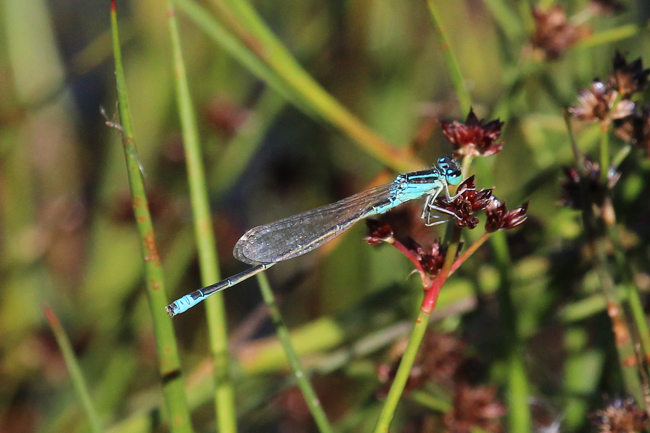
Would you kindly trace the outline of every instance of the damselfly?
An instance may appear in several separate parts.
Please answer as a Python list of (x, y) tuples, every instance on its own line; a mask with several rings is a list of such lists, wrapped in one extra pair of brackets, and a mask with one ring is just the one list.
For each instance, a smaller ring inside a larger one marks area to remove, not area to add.
[(313, 250), (332, 240), (350, 228), (361, 219), (386, 212), (408, 201), (427, 195), (421, 216), (427, 225), (431, 225), (432, 210), (450, 213), (433, 205), (434, 201), (443, 190), (449, 201), (453, 201), (458, 195), (452, 197), (449, 193), (448, 185), (458, 185), (462, 179), (460, 167), (451, 157), (441, 157), (434, 168), (399, 175), (392, 183), (375, 187), (331, 204), (251, 229), (242, 236), (236, 244), (233, 254), (238, 260), (255, 266), (233, 276), (184, 296), (165, 307), (170, 316), (184, 312), (213, 294), (237, 284), (271, 267), (279, 262), (297, 257)]

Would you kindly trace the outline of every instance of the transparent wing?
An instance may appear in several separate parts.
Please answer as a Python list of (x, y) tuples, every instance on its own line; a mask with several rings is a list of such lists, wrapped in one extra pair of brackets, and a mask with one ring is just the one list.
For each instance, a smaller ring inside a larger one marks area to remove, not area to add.
[(238, 241), (233, 252), (234, 257), (243, 262), (251, 264), (272, 263), (290, 259), (299, 256), (315, 249), (335, 238), (363, 218), (374, 214), (376, 205), (386, 203), (392, 195), (393, 183), (372, 188), (329, 205), (321, 207), (274, 222), (256, 227), (245, 233)]

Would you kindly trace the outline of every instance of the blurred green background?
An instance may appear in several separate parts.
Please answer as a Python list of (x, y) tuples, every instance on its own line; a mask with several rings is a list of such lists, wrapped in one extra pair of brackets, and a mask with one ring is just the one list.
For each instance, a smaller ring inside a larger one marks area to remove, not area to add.
[[(108, 2), (64, 0), (3, 0), (0, 9), (0, 432), (79, 432), (89, 428), (42, 308), (47, 305), (56, 312), (72, 343), (103, 425), (115, 431), (150, 431), (158, 422), (162, 402), (151, 320), (144, 291), (143, 272), (119, 133), (105, 126), (100, 107), (113, 117), (116, 101)], [(614, 51), (650, 62), (649, 4), (643, 0), (624, 2), (625, 10), (612, 15), (588, 15), (588, 1), (564, 2), (569, 17), (592, 26), (593, 36), (577, 43), (557, 60), (543, 60), (528, 42), (534, 28), (528, 2), (463, 1), (443, 0), (435, 2), (479, 118), (505, 120), (503, 153), (482, 162), (477, 183), (514, 207), (530, 199), (529, 220), (511, 235), (513, 295), (519, 317), (527, 375), (532, 385), (529, 405), (543, 407), (553, 420), (566, 420), (566, 432), (587, 429), (586, 411), (597, 406), (602, 393), (623, 393), (610, 327), (601, 305), (567, 320), (562, 312), (599, 292), (596, 276), (582, 250), (580, 213), (559, 206), (561, 167), (573, 162), (561, 109), (577, 102), (577, 91), (610, 73)], [(335, 125), (281, 97), (179, 12), (183, 50), (201, 135), (222, 275), (227, 276), (246, 268), (230, 255), (235, 242), (248, 228), (338, 200), (365, 188), (378, 177), (388, 183), (395, 174)], [(266, 23), (318, 83), (387, 142), (403, 150), (436, 119), (465, 119), (467, 113), (460, 110), (425, 1), (386, 0), (277, 2), (261, 0), (253, 4)], [(377, 366), (389, 358), (389, 347), (408, 333), (408, 324), (418, 309), (421, 290), (410, 263), (393, 249), (366, 245), (364, 224), (359, 224), (338, 243), (271, 269), (269, 275), (297, 348), (314, 377), (315, 387), (339, 431), (370, 431), (379, 408)], [(117, 2), (131, 111), (170, 301), (200, 286), (183, 150), (173, 85), (172, 55), (163, 2)], [(225, 292), (240, 430), (250, 432), (313, 432), (311, 421), (292, 402), (293, 384), (253, 279)], [(463, 338), (478, 361), (480, 381), (504, 388), (503, 334), (495, 294), (500, 284), (489, 247), (483, 247), (444, 287), (434, 328)], [(648, 289), (648, 165), (640, 151), (626, 160), (614, 196), (638, 287)], [(214, 412), (210, 403), (207, 336), (202, 306), (174, 319), (196, 431), (214, 431)], [(424, 247), (444, 234), (445, 226), (429, 229), (417, 223), (420, 202), (387, 216)], [(393, 431), (428, 431), (424, 419), (443, 415), (413, 400), (405, 399)], [(428, 164), (452, 151), (437, 127), (414, 152)], [(593, 155), (599, 134), (598, 125), (576, 125), (580, 148)], [(374, 335), (381, 343), (361, 355), (341, 360), (347, 346)]]

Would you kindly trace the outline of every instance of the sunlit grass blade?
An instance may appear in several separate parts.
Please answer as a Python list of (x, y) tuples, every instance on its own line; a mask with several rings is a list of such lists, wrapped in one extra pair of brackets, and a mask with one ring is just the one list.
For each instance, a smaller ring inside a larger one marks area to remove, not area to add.
[(322, 406), (301, 364), (297, 354), (292, 345), (288, 328), (286, 326), (275, 300), (275, 296), (269, 284), (268, 279), (264, 273), (259, 273), (257, 278), (264, 301), (267, 306), (270, 316), (276, 328), (276, 333), (284, 349), (284, 351), (306, 403), (313, 417), (319, 432), (324, 433), (329, 433), (333, 432)]
[(515, 42), (524, 35), (524, 27), (520, 21), (519, 16), (517, 16), (503, 0), (484, 0), (484, 3), (491, 12), (500, 29), (505, 33), (512, 42)]
[(69, 340), (55, 312), (46, 305), (43, 309), (44, 313), (53, 332), (62, 354), (76, 392), (88, 419), (92, 432), (99, 433), (103, 431), (99, 417), (90, 396), (86, 382)]
[(576, 49), (580, 49), (589, 48), (629, 38), (639, 34), (641, 32), (647, 32), (649, 27), (644, 27), (633, 24), (627, 24), (611, 29), (598, 32), (577, 42), (575, 46)]
[[(196, 118), (188, 83), (177, 19), (175, 13), (168, 13), (167, 16), (172, 45), (177, 108), (179, 113), (187, 165), (187, 171), (195, 234), (201, 272), (202, 284), (205, 286), (221, 279), (218, 264), (218, 259), (207, 190), (207, 183), (202, 158), (200, 141)], [(237, 422), (234, 393), (229, 366), (227, 323), (224, 300), (222, 294), (217, 294), (206, 302), (207, 319), (211, 352), (215, 368), (215, 406), (217, 417), (218, 430), (225, 432), (237, 432)], [(173, 1), (168, 0), (168, 11), (174, 11)]]
[(438, 11), (434, 0), (426, 0), (432, 20), (434, 29), (446, 62), (456, 96), (458, 99), (460, 110), (463, 114), (469, 112), (471, 105), (471, 97), (468, 90), (457, 58), (451, 46), (448, 38), (442, 25)]
[(505, 340), (507, 345), (506, 349), (507, 377), (507, 391), (508, 423), (511, 431), (532, 431), (532, 421), (529, 403), (531, 388), (528, 380), (523, 357), (522, 340), (520, 333), (520, 321), (512, 294), (513, 286), (511, 270), (513, 265), (505, 234), (501, 232), (495, 232), (491, 238), (491, 245), (494, 251), (500, 278), (500, 287), (498, 293), (499, 305), (506, 335)]
[(119, 105), (120, 125), (113, 125), (120, 130), (124, 151), (128, 177), (132, 198), (134, 215), (140, 242), (145, 273), (147, 294), (155, 335), (160, 377), (171, 431), (180, 433), (191, 432), (192, 428), (184, 390), (176, 341), (171, 320), (164, 310), (168, 302), (164, 289), (163, 272), (157, 247), (150, 213), (137, 152), (129, 107), (117, 22), (116, 3), (111, 1), (111, 20), (115, 61), (115, 72)]

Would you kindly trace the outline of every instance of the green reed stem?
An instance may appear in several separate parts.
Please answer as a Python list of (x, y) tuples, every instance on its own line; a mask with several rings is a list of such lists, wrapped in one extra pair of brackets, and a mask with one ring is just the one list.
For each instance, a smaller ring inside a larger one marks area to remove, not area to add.
[(471, 97), (465, 84), (465, 80), (455, 53), (450, 44), (446, 33), (443, 28), (438, 11), (435, 5), (435, 0), (427, 0), (427, 4), (431, 15), (434, 26), (434, 30), (436, 35), (445, 59), (455, 93), (458, 99), (460, 109), (462, 113), (468, 113), (471, 107)]
[(630, 153), (632, 149), (632, 146), (628, 143), (626, 143), (616, 154), (612, 160), (612, 166), (616, 167), (620, 166), (620, 165)]
[(600, 168), (601, 166), (600, 175), (601, 181), (604, 188), (607, 188), (608, 182), (608, 177), (610, 165), (609, 138), (608, 130), (604, 130), (601, 135), (600, 146), (599, 144), (600, 162)]
[(525, 33), (524, 27), (518, 15), (513, 12), (513, 8), (503, 0), (483, 0), (483, 3), (487, 6), (499, 27), (510, 40), (515, 43), (518, 43), (519, 38)]
[(163, 272), (156, 244), (153, 226), (149, 209), (134, 137), (122, 60), (115, 0), (111, 4), (111, 19), (117, 91), (121, 124), (120, 127), (127, 168), (127, 172), (132, 198), (134, 214), (144, 263), (147, 293), (156, 343), (163, 394), (169, 419), (171, 432), (192, 432), (192, 428), (183, 385), (178, 352), (171, 319), (164, 310), (169, 301), (165, 295)]
[[(530, 389), (523, 358), (523, 349), (519, 333), (519, 325), (515, 306), (511, 294), (512, 284), (511, 271), (513, 267), (504, 231), (497, 231), (491, 236), (487, 233), (480, 238), (481, 243), (490, 238), (490, 243), (495, 254), (495, 259), (499, 273), (500, 283), (497, 295), (504, 323), (506, 350), (506, 362), (508, 366), (507, 387), (507, 397), (509, 431), (518, 432), (531, 431), (532, 425), (532, 420), (528, 402)], [(479, 173), (484, 181), (490, 182), (490, 176), (484, 163), (484, 159), (477, 159)], [(466, 156), (463, 160), (463, 169), (466, 174), (471, 162), (471, 156)]]
[[(632, 333), (631, 337), (635, 342), (638, 336), (641, 344), (631, 346), (638, 351), (635, 365), (640, 375), (634, 377), (645, 382), (642, 387), (643, 391), (650, 389), (650, 385), (642, 363), (647, 359), (650, 352), (650, 333), (639, 291), (635, 284), (632, 271), (625, 256), (616, 221), (616, 214), (612, 202), (612, 192), (609, 186), (609, 131), (603, 128), (600, 147), (601, 155), (601, 178), (602, 186), (605, 190), (605, 198), (603, 206), (603, 221), (605, 229), (603, 236), (607, 236), (613, 245), (615, 263), (621, 275), (622, 281), (622, 287), (626, 290), (631, 316), (631, 322), (627, 322), (629, 329), (635, 329), (637, 333)], [(615, 158), (616, 164), (612, 167), (617, 167), (622, 153), (618, 153)], [(624, 365), (629, 366), (630, 362), (625, 361)], [(607, 152), (607, 156), (603, 158), (603, 152)], [(630, 316), (626, 313), (625, 317), (629, 320)], [(630, 358), (623, 358), (629, 361)]]
[(441, 271), (434, 281), (431, 287), (425, 289), (425, 295), (404, 353), (400, 362), (399, 366), (374, 430), (374, 433), (384, 433), (388, 431), (416, 358), (418, 350), (425, 334), (431, 314), (435, 307), (440, 291), (451, 271), (460, 243), (461, 230), (454, 225), (450, 242)]
[(318, 397), (310, 382), (297, 354), (291, 342), (289, 331), (283, 320), (281, 313), (276, 303), (274, 294), (271, 288), (265, 273), (259, 273), (257, 278), (264, 301), (267, 306), (270, 317), (276, 329), (276, 333), (283, 347), (284, 351), (306, 403), (313, 417), (317, 427), (321, 433), (333, 433), (332, 429)]
[(585, 49), (618, 41), (635, 36), (641, 32), (647, 32), (649, 27), (645, 27), (634, 24), (626, 24), (615, 28), (597, 32), (589, 36), (582, 39), (575, 44), (574, 49)]
[[(622, 272), (625, 288), (633, 319), (641, 341), (645, 359), (647, 360), (650, 355), (650, 333), (639, 291), (635, 284), (632, 270), (628, 262), (625, 257), (624, 251), (617, 226), (614, 224), (608, 224), (607, 229), (608, 235), (614, 246), (615, 259), (618, 267)], [(616, 154), (612, 159), (611, 164), (612, 167), (618, 168), (632, 150), (632, 146), (627, 142)], [(613, 220), (616, 220), (615, 215)]]
[[(607, 303), (607, 312), (610, 318), (612, 331), (618, 356), (618, 361), (627, 391), (640, 405), (644, 401), (642, 388), (636, 368), (638, 368), (634, 348), (632, 344), (633, 335), (630, 331), (629, 325), (630, 321), (618, 298), (614, 280), (608, 268), (607, 247), (604, 236), (604, 221), (597, 221), (593, 211), (593, 204), (585, 171), (583, 159), (579, 151), (571, 128), (569, 116), (565, 109), (564, 117), (574, 155), (576, 167), (580, 176), (580, 199), (582, 207), (582, 219), (588, 247), (591, 253), (594, 268), (598, 276), (602, 291)], [(609, 163), (609, 156), (603, 157), (603, 147), (608, 148), (608, 140), (601, 139), (601, 163), (608, 163), (601, 167), (601, 174), (608, 171)], [(612, 207), (608, 195), (605, 200), (605, 206)], [(602, 187), (607, 188), (607, 176)], [(607, 134), (605, 129), (602, 134)]]
[(527, 379), (523, 357), (523, 351), (519, 329), (519, 322), (511, 292), (512, 288), (511, 270), (513, 266), (507, 245), (505, 232), (499, 231), (491, 235), (491, 243), (495, 256), (500, 278), (500, 284), (497, 296), (506, 335), (504, 339), (507, 349), (506, 360), (508, 373), (507, 378), (507, 390), (508, 422), (509, 426), (508, 431), (519, 432), (532, 431), (532, 421), (529, 408), (530, 386)]
[[(213, 230), (200, 143), (196, 117), (189, 88), (175, 9), (172, 0), (168, 0), (167, 5), (168, 11), (167, 15), (172, 47), (176, 94), (187, 164), (189, 189), (194, 222), (195, 236), (201, 273), (202, 284), (206, 286), (220, 280), (216, 242)], [(237, 432), (237, 424), (234, 394), (229, 365), (227, 323), (224, 301), (220, 292), (205, 301), (210, 348), (214, 364), (215, 384), (215, 401), (218, 431), (225, 432)]]
[(82, 404), (83, 409), (87, 417), (90, 424), (90, 428), (92, 432), (99, 433), (103, 431), (100, 420), (89, 393), (87, 384), (64, 328), (61, 324), (55, 312), (50, 307), (44, 306), (43, 310), (61, 351), (75, 390)]
[(408, 379), (420, 346), (426, 331), (428, 325), (430, 313), (426, 313), (423, 309), (420, 309), (414, 325), (405, 351), (402, 356), (398, 369), (383, 406), (375, 428), (373, 433), (383, 433), (388, 432), (397, 407)]

